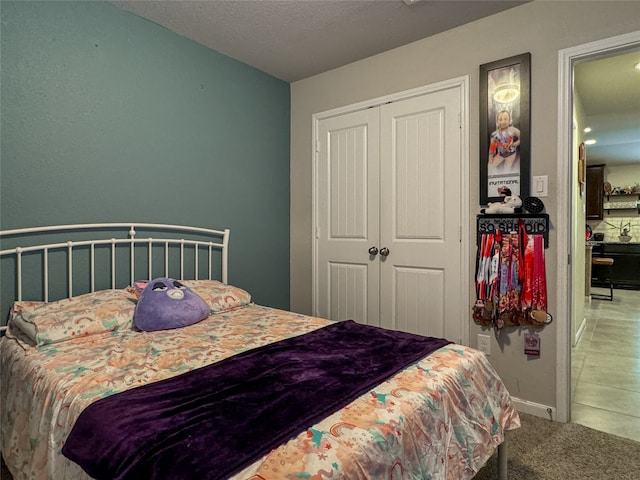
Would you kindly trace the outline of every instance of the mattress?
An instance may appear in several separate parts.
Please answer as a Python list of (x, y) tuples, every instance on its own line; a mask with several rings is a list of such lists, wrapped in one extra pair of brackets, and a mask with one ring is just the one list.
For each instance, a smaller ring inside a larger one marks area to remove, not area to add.
[[(303, 431), (232, 477), (237, 480), (308, 478), (356, 479), (383, 478), (421, 478), (470, 479), (484, 464), (503, 440), (505, 431), (519, 427), (519, 419), (506, 389), (483, 353), (461, 345), (450, 344), (402, 370), (353, 402)], [(173, 330), (141, 332), (126, 328), (114, 328), (36, 346), (21, 337), (21, 332), (14, 330), (0, 341), (1, 383), (2, 392), (0, 445), (6, 464), (16, 479), (88, 479), (80, 468), (61, 454), (62, 447), (77, 418), (86, 406), (102, 398), (148, 383), (173, 377), (260, 346), (313, 331), (329, 324), (327, 320), (247, 303), (221, 311), (194, 325)]]

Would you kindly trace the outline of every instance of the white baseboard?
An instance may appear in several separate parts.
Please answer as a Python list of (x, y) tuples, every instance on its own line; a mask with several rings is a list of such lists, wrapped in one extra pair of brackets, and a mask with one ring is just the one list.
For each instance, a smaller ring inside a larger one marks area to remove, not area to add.
[(529, 401), (517, 398), (518, 397), (512, 397), (513, 404), (518, 412), (530, 414), (538, 417), (552, 420), (556, 421), (556, 408), (534, 402)]
[(577, 346), (583, 334), (586, 327), (586, 322), (587, 324), (586, 318), (583, 318), (581, 323), (575, 335), (574, 342), (573, 346)]

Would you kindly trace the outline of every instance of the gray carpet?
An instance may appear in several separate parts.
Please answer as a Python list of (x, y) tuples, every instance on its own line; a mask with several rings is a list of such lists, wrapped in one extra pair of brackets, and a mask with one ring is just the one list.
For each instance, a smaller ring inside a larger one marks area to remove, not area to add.
[[(640, 443), (594, 430), (575, 423), (562, 424), (522, 413), (520, 415), (522, 425), (520, 429), (507, 433), (508, 465), (509, 480), (636, 480), (640, 479)], [(480, 480), (493, 480), (497, 478), (497, 465), (495, 454), (473, 479)]]
[[(522, 428), (508, 433), (508, 480), (636, 480), (640, 478), (640, 443), (601, 432), (573, 423), (565, 424), (550, 421), (526, 414), (520, 414), (522, 424)], [(474, 480), (495, 480), (497, 476), (497, 466), (495, 455), (476, 476)], [(9, 480), (11, 476), (2, 464), (0, 479)]]

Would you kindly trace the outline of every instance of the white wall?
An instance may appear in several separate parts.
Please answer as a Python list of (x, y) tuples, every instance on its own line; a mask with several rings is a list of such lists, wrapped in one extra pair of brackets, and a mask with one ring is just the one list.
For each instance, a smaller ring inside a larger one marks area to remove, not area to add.
[(630, 165), (624, 165), (608, 166), (605, 170), (605, 181), (610, 182), (613, 188), (617, 187), (624, 188), (629, 186), (633, 187), (640, 184), (640, 157), (636, 159), (637, 163)]
[[(551, 218), (552, 230), (546, 260), (549, 302), (549, 309), (552, 314), (558, 302), (554, 280), (565, 267), (559, 268), (556, 260), (558, 243), (569, 240), (557, 238), (554, 226), (561, 222), (571, 222), (571, 212), (557, 212), (557, 192), (570, 186), (557, 184), (558, 132), (558, 51), (563, 49), (640, 29), (640, 2), (590, 1), (534, 1), (479, 21), (292, 84), (291, 93), (291, 309), (303, 313), (312, 313), (312, 114), (424, 85), (466, 75), (470, 76), (470, 206), (470, 236), (475, 236), (475, 216), (479, 211), (478, 169), (479, 65), (526, 52), (532, 53), (531, 155), (533, 175), (549, 175), (549, 197), (543, 200)], [(558, 328), (566, 328), (567, 318), (556, 318), (541, 334), (542, 356), (530, 361), (523, 353), (523, 332), (512, 332), (503, 345), (493, 344), (491, 360), (512, 395), (524, 400), (545, 406), (556, 406), (556, 340)], [(469, 318), (472, 347), (479, 329)], [(469, 263), (474, 265), (475, 247), (469, 253)], [(469, 312), (473, 299), (468, 298)], [(472, 237), (469, 245), (476, 245)]]

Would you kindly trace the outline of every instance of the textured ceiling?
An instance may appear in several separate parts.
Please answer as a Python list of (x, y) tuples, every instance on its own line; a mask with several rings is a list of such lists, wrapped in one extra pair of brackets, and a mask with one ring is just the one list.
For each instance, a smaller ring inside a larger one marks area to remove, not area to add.
[(177, 33), (283, 80), (293, 82), (418, 40), (522, 4), (527, 1), (456, 0), (452, 1), (421, 0), (409, 5), (399, 0), (123, 0), (112, 0), (112, 4), (148, 19)]

